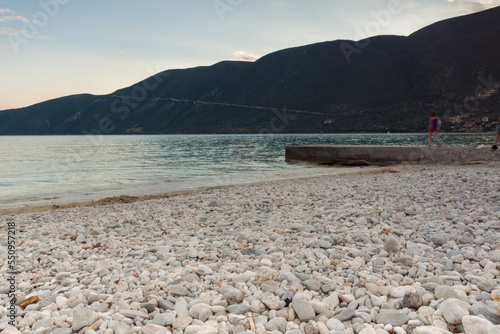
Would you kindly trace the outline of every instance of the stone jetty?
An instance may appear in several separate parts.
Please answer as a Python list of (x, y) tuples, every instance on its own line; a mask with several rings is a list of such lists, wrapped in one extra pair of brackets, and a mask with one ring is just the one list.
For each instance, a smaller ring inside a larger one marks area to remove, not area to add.
[(500, 161), (500, 151), (492, 151), (491, 148), (485, 147), (480, 149), (471, 147), (405, 146), (377, 146), (355, 145), (328, 145), (307, 145), (286, 147), (286, 151), (285, 156), (287, 161), (299, 161), (323, 164), (354, 165), (386, 165), (402, 163), (427, 164), (461, 164)]

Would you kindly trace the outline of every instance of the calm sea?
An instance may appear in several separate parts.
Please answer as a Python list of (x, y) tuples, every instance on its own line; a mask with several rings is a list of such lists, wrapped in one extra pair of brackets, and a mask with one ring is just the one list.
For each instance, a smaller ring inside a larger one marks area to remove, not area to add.
[[(120, 136), (0, 136), (0, 208), (7, 208), (90, 200), (119, 195), (136, 195), (157, 194), (208, 187), (255, 182), (259, 181), (343, 172), (346, 168), (318, 166), (284, 162), (285, 146), (313, 144), (396, 145), (426, 145), (427, 134), (330, 134), (298, 135), (284, 134), (280, 135), (166, 135)], [(443, 143), (452, 146), (477, 146), (481, 144), (492, 145), (492, 134), (442, 134)]]

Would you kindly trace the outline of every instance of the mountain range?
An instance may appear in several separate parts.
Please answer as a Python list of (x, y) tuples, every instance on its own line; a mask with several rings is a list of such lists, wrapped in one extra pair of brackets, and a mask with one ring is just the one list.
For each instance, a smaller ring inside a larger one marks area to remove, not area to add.
[(430, 111), (436, 111), (443, 120), (445, 130), (458, 130), (463, 123), (482, 117), (497, 119), (500, 115), (500, 96), (499, 92), (500, 72), (500, 6), (488, 10), (442, 21), (419, 30), (408, 36), (378, 36), (360, 41), (338, 40), (291, 48), (271, 53), (253, 62), (225, 61), (209, 66), (164, 71), (133, 85), (110, 94), (100, 96), (85, 94), (62, 97), (23, 108), (0, 111), (0, 135), (95, 134), (123, 134), (127, 133), (164, 134), (197, 133), (314, 133), (369, 132), (415, 132), (426, 131)]

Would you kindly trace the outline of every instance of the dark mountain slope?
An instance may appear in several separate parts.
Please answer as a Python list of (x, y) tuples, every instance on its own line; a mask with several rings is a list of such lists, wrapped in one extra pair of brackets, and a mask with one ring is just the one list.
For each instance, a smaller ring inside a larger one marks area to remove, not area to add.
[[(0, 112), (0, 134), (156, 133), (331, 132), (412, 131), (425, 131), (429, 110), (433, 109), (447, 116), (464, 113), (467, 118), (482, 115), (497, 117), (500, 112), (498, 93), (494, 80), (500, 81), (500, 64), (498, 54), (500, 47), (500, 6), (487, 11), (442, 21), (422, 29), (409, 36), (380, 36), (357, 42), (340, 40), (320, 43), (278, 51), (265, 56), (253, 63), (226, 61), (207, 67), (165, 71), (132, 86), (105, 96), (80, 95), (61, 98), (41, 103), (25, 108)], [(483, 90), (497, 90), (487, 99), (480, 98)], [(346, 47), (356, 51), (346, 56)], [(464, 110), (464, 101), (469, 101), (468, 107)]]

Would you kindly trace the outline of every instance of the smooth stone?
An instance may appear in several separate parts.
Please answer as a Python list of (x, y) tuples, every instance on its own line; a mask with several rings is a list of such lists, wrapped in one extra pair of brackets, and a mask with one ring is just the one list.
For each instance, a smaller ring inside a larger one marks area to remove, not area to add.
[(167, 300), (158, 300), (158, 307), (166, 311), (169, 310), (174, 310), (175, 308), (175, 304)]
[(73, 331), (78, 331), (83, 328), (91, 325), (97, 320), (98, 316), (98, 314), (91, 309), (87, 307), (80, 307), (82, 308), (78, 308), (73, 311), (73, 318), (72, 327)]
[(128, 326), (126, 323), (121, 322), (116, 325), (117, 326), (113, 329), (114, 333), (115, 334), (128, 334), (131, 328), (129, 324)]
[(464, 329), (466, 334), (488, 334), (489, 330), (494, 329), (495, 327), (492, 323), (487, 320), (477, 316), (466, 316), (462, 318), (462, 325)]
[(209, 317), (213, 315), (210, 305), (202, 303), (200, 303), (192, 306), (189, 311), (190, 316), (195, 319), (198, 319), (205, 322)]
[(395, 252), (400, 250), (401, 249), (401, 245), (399, 241), (396, 237), (392, 236), (390, 236), (385, 242), (384, 246), (384, 250), (389, 251)]
[(452, 333), (445, 329), (439, 328), (441, 327), (431, 326), (419, 326), (421, 327), (417, 327), (413, 332), (413, 334), (452, 334)]
[(316, 280), (312, 279), (307, 279), (309, 280), (304, 281), (305, 286), (306, 284), (307, 289), (315, 291), (319, 291), (321, 288), (321, 283)]
[(143, 312), (138, 310), (119, 310), (119, 313), (128, 318), (133, 319), (136, 317), (139, 317), (144, 319), (148, 319), (150, 318), (149, 314)]
[(163, 332), (163, 333), (167, 333), (167, 329), (165, 327), (154, 324), (148, 324), (146, 325), (141, 327), (142, 334), (157, 334)]
[(374, 328), (370, 327), (365, 327), (367, 328), (364, 328), (357, 333), (359, 334), (377, 334), (376, 330)]
[(166, 326), (167, 322), (167, 318), (165, 314), (157, 313), (154, 317), (152, 321), (149, 323), (162, 326)]
[(190, 293), (189, 292), (186, 288), (181, 285), (174, 285), (169, 287), (169, 293), (173, 296), (186, 296)]
[(316, 241), (316, 244), (321, 248), (325, 249), (329, 249), (331, 247), (331, 243), (325, 240), (320, 239)]
[(263, 282), (260, 286), (262, 291), (264, 291), (264, 292), (272, 290), (273, 291), (277, 290), (280, 286), (280, 283), (272, 280), (270, 280)]
[(445, 319), (449, 324), (456, 325), (460, 324), (463, 317), (470, 315), (464, 302), (460, 300), (452, 298), (449, 298), (441, 303), (438, 308), (438, 310), (441, 310)]
[(201, 276), (202, 275), (209, 275), (213, 274), (213, 270), (209, 267), (204, 265), (198, 265), (194, 270), (197, 274)]
[(405, 325), (408, 321), (410, 317), (406, 314), (398, 311), (390, 310), (382, 310), (377, 316), (376, 320), (377, 324), (390, 324), (393, 326), (401, 326)]
[(173, 323), (173, 327), (175, 330), (182, 331), (192, 323), (193, 319), (190, 317), (176, 317)]
[(327, 320), (326, 325), (330, 330), (335, 331), (343, 331), (345, 330), (345, 326), (341, 320), (334, 318), (332, 318)]
[(182, 298), (178, 298), (175, 304), (174, 309), (178, 316), (186, 318), (190, 317), (190, 315), (189, 310), (187, 305), (188, 305), (185, 299), (181, 297)]
[(281, 317), (275, 317), (267, 322), (265, 325), (265, 329), (269, 331), (277, 330), (283, 333), (286, 331), (287, 320), (285, 318)]
[(250, 311), (250, 309), (248, 305), (241, 303), (243, 304), (235, 304), (231, 305), (226, 308), (228, 312), (238, 314), (245, 314)]
[(307, 322), (313, 319), (316, 315), (315, 311), (310, 303), (304, 300), (300, 299), (295, 299), (291, 304), (292, 307), (295, 312), (300, 320), (303, 322)]
[[(51, 334), (72, 334), (73, 332), (71, 328), (56, 328), (56, 330), (55, 328)], [(3, 334), (3, 332), (1, 333)]]
[(340, 302), (338, 296), (338, 295), (335, 291), (328, 296), (328, 297), (323, 300), (323, 304), (324, 303), (328, 305), (330, 310), (334, 310), (339, 304)]
[(236, 289), (234, 289), (228, 292), (223, 295), (223, 299), (227, 301), (229, 305), (242, 303), (244, 296), (242, 292)]
[(454, 289), (446, 285), (440, 285), (436, 287), (434, 291), (434, 295), (436, 296), (436, 299), (443, 299), (456, 298), (458, 297)]
[(480, 315), (484, 316), (486, 319), (495, 325), (500, 325), (500, 317), (496, 311), (488, 307), (484, 304), (481, 302), (476, 302), (471, 306), (470, 311), (469, 309), (471, 315), (479, 316)]
[(343, 322), (351, 319), (355, 316), (355, 312), (353, 309), (349, 308), (348, 308), (344, 310), (339, 314), (333, 317)]

